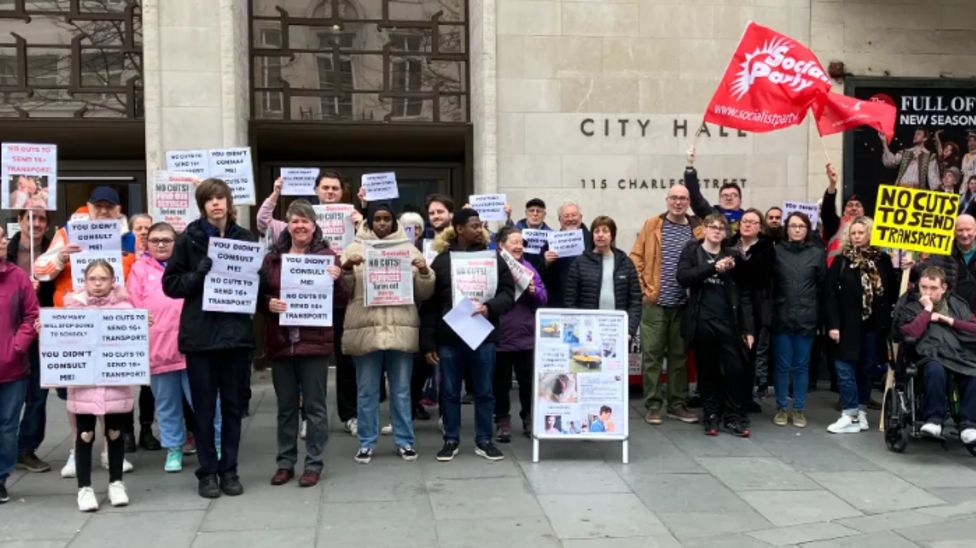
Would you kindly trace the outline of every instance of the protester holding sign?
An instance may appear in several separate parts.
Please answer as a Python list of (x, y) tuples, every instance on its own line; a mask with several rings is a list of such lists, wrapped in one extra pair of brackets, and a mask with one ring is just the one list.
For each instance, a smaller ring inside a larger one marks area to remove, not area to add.
[(748, 291), (740, 291), (731, 272), (737, 265), (733, 250), (722, 245), (728, 226), (726, 218), (722, 213), (713, 213), (704, 218), (705, 236), (703, 242), (690, 242), (682, 252), (678, 263), (677, 276), (678, 282), (689, 290), (687, 310), (682, 319), (682, 334), (690, 349), (695, 350), (699, 375), (698, 382), (703, 401), (705, 435), (716, 436), (720, 425), (736, 436), (748, 438), (751, 434), (750, 424), (745, 408), (749, 380), (744, 365), (747, 354), (754, 344), (754, 316)]
[[(108, 450), (109, 478), (108, 495), (111, 506), (126, 506), (129, 502), (127, 491), (122, 481), (124, 454), (123, 432), (128, 413), (133, 410), (134, 402), (132, 386), (93, 386), (89, 387), (68, 387), (67, 410), (75, 415), (77, 429), (74, 452), (79, 493), (77, 499), (79, 510), (83, 512), (98, 511), (98, 501), (91, 486), (92, 448), (95, 438), (96, 417), (103, 417)], [(128, 309), (133, 308), (125, 288), (115, 285), (115, 277), (112, 267), (108, 262), (98, 259), (88, 264), (84, 272), (85, 286), (83, 290), (68, 294), (64, 301), (64, 308)]]
[[(70, 261), (71, 255), (83, 251), (83, 247), (69, 234), (66, 228), (62, 227), (56, 233), (46, 251), (36, 259), (34, 266), (34, 276), (41, 281), (55, 280), (54, 306), (62, 308), (64, 296), (73, 290), (73, 280)], [(70, 221), (82, 221), (119, 220), (120, 236), (128, 231), (126, 220), (122, 214), (120, 198), (116, 190), (106, 186), (100, 186), (93, 190), (86, 205), (78, 208), (72, 216)], [(122, 252), (122, 279), (128, 276), (129, 271), (136, 258), (133, 254)]]
[(487, 250), (486, 233), (477, 212), (471, 209), (462, 209), (453, 216), (451, 229), (444, 230), (435, 242), (435, 247), (440, 253), (432, 265), (436, 278), (435, 295), (422, 306), (423, 326), (421, 337), (421, 347), (429, 364), (439, 364), (441, 372), (441, 398), (444, 446), (436, 455), (437, 461), (451, 461), (457, 455), (460, 437), (460, 391), (463, 372), (468, 368), (472, 373), (471, 389), (475, 396), (475, 453), (489, 460), (499, 460), (505, 457), (492, 443), (492, 416), (495, 405), (493, 387), (497, 333), (501, 317), (510, 311), (514, 303), (514, 285), (511, 274), (504, 260), (496, 255), (495, 268), (474, 281), (482, 288), (495, 286), (495, 290), (483, 300), (474, 303), (474, 313), (486, 319), (495, 327), (480, 344), (472, 349), (445, 321), (444, 317), (458, 305), (455, 295), (465, 287), (457, 287), (452, 275), (452, 255), (467, 255)]
[[(217, 498), (223, 493), (233, 497), (244, 492), (237, 474), (238, 453), (243, 402), (248, 383), (251, 352), (254, 346), (252, 321), (250, 315), (203, 311), (204, 283), (214, 261), (207, 255), (211, 237), (248, 242), (257, 241), (253, 234), (236, 224), (234, 204), (230, 188), (220, 179), (207, 179), (197, 187), (195, 197), (201, 217), (190, 224), (177, 241), (163, 277), (163, 290), (168, 297), (185, 300), (180, 320), (179, 349), (186, 355), (188, 376), (195, 412), (199, 468), (196, 473), (199, 481), (198, 492), (203, 498)], [(219, 461), (215, 444), (214, 420), (219, 390), (222, 417), (221, 454)]]
[(369, 463), (374, 453), (379, 432), (379, 407), (380, 385), (385, 369), (389, 382), (389, 394), (394, 440), (397, 454), (404, 460), (411, 461), (417, 458), (411, 414), (411, 382), (413, 355), (417, 351), (420, 332), (420, 319), (416, 303), (385, 306), (366, 306), (367, 280), (367, 249), (368, 244), (388, 244), (387, 250), (407, 250), (411, 258), (411, 279), (400, 282), (412, 284), (415, 301), (423, 301), (429, 298), (434, 290), (435, 274), (399, 225), (389, 202), (369, 202), (366, 220), (355, 242), (345, 250), (341, 261), (344, 281), (351, 296), (347, 309), (343, 350), (352, 357), (356, 365), (358, 393), (358, 433), (360, 444), (355, 461), (364, 464)]
[(8, 313), (0, 314), (0, 381), (0, 504), (8, 502), (9, 498), (6, 488), (6, 481), (18, 459), (18, 427), (21, 421), (21, 411), (31, 383), (31, 354), (37, 334), (34, 325), (39, 313), (38, 299), (30, 278), (16, 263), (8, 260), (8, 239), (5, 227), (0, 227), (0, 302), (4, 302)]
[(546, 289), (539, 274), (525, 256), (521, 232), (515, 227), (505, 226), (497, 233), (496, 240), (501, 253), (508, 253), (530, 277), (528, 284), (508, 313), (504, 315), (498, 329), (498, 339), (494, 380), (496, 440), (502, 443), (511, 442), (510, 396), (513, 370), (518, 382), (520, 410), (523, 434), (527, 437), (531, 436), (532, 420), (533, 355), (535, 336), (535, 310), (546, 305), (548, 298)]
[[(773, 277), (773, 345), (775, 360), (775, 388), (777, 411), (772, 421), (779, 426), (786, 426), (790, 421), (798, 428), (806, 427), (805, 403), (808, 386), (810, 357), (815, 336), (819, 325), (820, 299), (826, 270), (824, 250), (816, 243), (809, 217), (800, 212), (794, 212), (786, 218), (786, 240), (775, 247)], [(788, 410), (787, 404), (790, 393), (793, 400), (792, 412)]]
[(885, 337), (889, 330), (892, 306), (898, 295), (898, 287), (890, 257), (881, 250), (870, 245), (873, 221), (868, 217), (860, 217), (850, 222), (842, 234), (841, 253), (828, 269), (825, 290), (826, 324), (829, 336), (835, 344), (835, 361), (841, 396), (842, 416), (827, 428), (830, 433), (857, 433), (868, 429), (867, 410), (872, 388), (869, 370), (881, 360)]
[[(150, 356), (151, 386), (163, 447), (168, 450), (163, 469), (167, 472), (178, 472), (182, 470), (183, 460), (183, 446), (186, 436), (184, 417), (183, 399), (192, 402), (186, 368), (186, 358), (178, 349), (178, 337), (183, 300), (170, 298), (164, 294), (162, 282), (166, 264), (172, 256), (177, 235), (173, 227), (166, 223), (157, 223), (149, 228), (147, 236), (147, 253), (139, 258), (126, 281), (126, 287), (133, 305), (148, 310), (153, 320), (150, 330)], [(151, 433), (151, 422), (146, 424), (144, 410), (140, 410), (142, 438)], [(142, 397), (140, 393), (140, 408)]]
[(272, 378), (277, 399), (278, 448), (277, 469), (271, 480), (272, 485), (283, 485), (293, 477), (298, 455), (297, 439), (299, 432), (299, 399), (308, 423), (305, 445), (306, 453), (303, 472), (299, 480), (299, 486), (310, 487), (318, 484), (324, 465), (324, 451), (328, 436), (328, 414), (326, 403), (328, 368), (327, 358), (333, 354), (333, 329), (329, 327), (280, 325), (279, 316), (297, 303), (286, 302), (283, 295), (283, 257), (320, 256), (332, 260), (324, 272), (299, 273), (303, 281), (314, 283), (313, 277), (329, 277), (334, 282), (332, 302), (345, 303), (345, 292), (339, 269), (334, 263), (336, 256), (322, 236), (321, 228), (315, 224), (315, 213), (310, 203), (302, 198), (292, 202), (287, 210), (288, 227), (264, 259), (258, 308), (266, 315), (266, 353), (271, 362)]
[[(257, 227), (260, 233), (270, 232), (270, 240), (274, 243), (287, 228), (287, 222), (274, 219), (273, 214), (282, 191), (283, 180), (280, 176), (274, 183), (272, 192), (262, 203), (256, 215)], [(348, 198), (349, 188), (339, 172), (332, 170), (322, 170), (316, 179), (314, 190), (319, 204), (334, 204), (349, 203), (344, 199)], [(353, 210), (352, 217), (354, 223), (357, 228), (363, 217), (358, 211)]]
[[(549, 306), (559, 308), (566, 307), (565, 296), (567, 278), (570, 267), (576, 259), (576, 256), (561, 257), (559, 253), (551, 249), (547, 249), (543, 254), (545, 266), (544, 279), (549, 292)], [(558, 209), (558, 217), (560, 225), (559, 232), (581, 230), (583, 235), (583, 251), (592, 248), (592, 238), (589, 230), (583, 222), (581, 209), (578, 204), (571, 202), (566, 202)]]
[(565, 291), (565, 304), (567, 308), (584, 309), (620, 310), (628, 312), (629, 337), (633, 337), (637, 335), (641, 317), (641, 290), (636, 270), (627, 254), (615, 247), (617, 228), (613, 219), (606, 216), (598, 216), (591, 223), (593, 245), (592, 249), (585, 252), (570, 266)]

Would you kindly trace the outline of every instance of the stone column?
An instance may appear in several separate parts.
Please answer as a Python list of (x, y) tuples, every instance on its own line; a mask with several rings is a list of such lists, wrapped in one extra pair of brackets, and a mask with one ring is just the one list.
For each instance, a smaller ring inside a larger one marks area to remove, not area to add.
[[(165, 152), (171, 150), (243, 146), (247, 144), (249, 109), (248, 51), (247, 42), (248, 31), (246, 2), (231, 0), (208, 1), (190, 0), (143, 0), (143, 8), (146, 151), (147, 180), (151, 180), (154, 172), (165, 167)], [(237, 214), (242, 223), (248, 223), (247, 207), (240, 207)]]
[(476, 193), (496, 193), (498, 186), (497, 118), (496, 41), (496, 0), (470, 0), (469, 7), (470, 49), (469, 53), (470, 71), (470, 113), (473, 127), (474, 189)]

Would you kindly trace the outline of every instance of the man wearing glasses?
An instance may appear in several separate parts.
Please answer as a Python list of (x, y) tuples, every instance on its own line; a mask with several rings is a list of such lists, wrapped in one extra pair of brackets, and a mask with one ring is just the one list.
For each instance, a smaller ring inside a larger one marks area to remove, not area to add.
[(721, 213), (727, 220), (727, 231), (726, 236), (730, 236), (738, 232), (738, 226), (744, 212), (741, 206), (741, 188), (737, 183), (733, 182), (724, 183), (719, 190), (719, 205), (712, 206), (702, 194), (697, 172), (693, 165), (695, 158), (695, 151), (693, 147), (687, 151), (687, 165), (684, 175), (684, 182), (690, 193), (691, 205), (693, 212), (702, 219), (713, 212)]
[[(674, 185), (669, 189), (666, 201), (667, 212), (647, 219), (639, 234), (630, 255), (638, 273), (643, 296), (640, 334), (641, 338), (644, 402), (647, 411), (645, 422), (655, 425), (662, 424), (662, 412), (666, 409), (668, 417), (688, 423), (698, 422), (698, 416), (687, 409), (688, 381), (685, 345), (680, 328), (680, 319), (687, 300), (686, 290), (679, 285), (676, 275), (678, 260), (684, 247), (691, 241), (701, 239), (704, 235), (700, 219), (687, 213), (690, 201), (689, 189), (681, 185)], [(668, 395), (666, 408), (660, 378), (663, 361), (666, 356), (668, 365)]]

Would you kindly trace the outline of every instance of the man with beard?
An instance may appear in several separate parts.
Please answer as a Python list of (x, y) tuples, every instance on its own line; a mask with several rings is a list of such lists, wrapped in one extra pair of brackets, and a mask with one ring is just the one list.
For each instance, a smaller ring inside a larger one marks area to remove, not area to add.
[(917, 128), (913, 136), (912, 147), (895, 153), (891, 152), (884, 134), (879, 134), (883, 148), (882, 162), (885, 167), (899, 169), (894, 184), (911, 188), (928, 189), (938, 189), (940, 182), (938, 160), (934, 154), (925, 148), (925, 143), (929, 137), (929, 130), (922, 128)]
[(784, 230), (782, 226), (783, 215), (783, 211), (780, 207), (774, 206), (765, 211), (765, 233), (774, 243), (783, 240), (784, 236)]

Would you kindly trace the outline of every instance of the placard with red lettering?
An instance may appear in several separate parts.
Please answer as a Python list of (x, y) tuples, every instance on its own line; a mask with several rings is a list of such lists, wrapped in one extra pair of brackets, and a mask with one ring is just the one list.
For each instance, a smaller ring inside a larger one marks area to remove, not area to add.
[(3, 209), (35, 209), (56, 210), (57, 184), (57, 146), (53, 144), (3, 143), (0, 147), (0, 187), (0, 200)]
[(155, 222), (167, 222), (178, 232), (182, 232), (188, 224), (199, 217), (199, 213), (194, 196), (194, 184), (198, 179), (195, 174), (183, 172), (157, 171), (154, 177), (151, 204), (151, 214)]
[(411, 246), (405, 240), (394, 246), (386, 246), (370, 245), (364, 242), (365, 255), (364, 280), (364, 296), (366, 306), (401, 306), (414, 304)]
[(497, 258), (493, 250), (474, 252), (450, 252), (453, 301), (453, 307), (462, 299), (469, 299), (478, 303), (484, 303), (494, 297), (497, 289), (498, 269)]
[(316, 222), (321, 229), (325, 240), (329, 242), (330, 247), (339, 255), (355, 239), (355, 228), (352, 215), (355, 210), (353, 204), (337, 203), (313, 205), (316, 216)]

